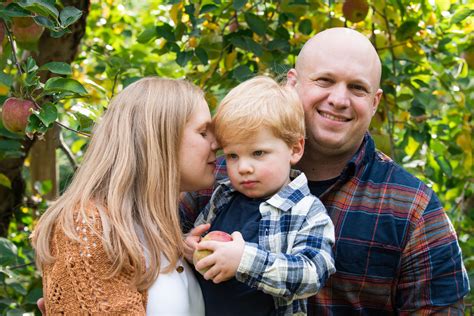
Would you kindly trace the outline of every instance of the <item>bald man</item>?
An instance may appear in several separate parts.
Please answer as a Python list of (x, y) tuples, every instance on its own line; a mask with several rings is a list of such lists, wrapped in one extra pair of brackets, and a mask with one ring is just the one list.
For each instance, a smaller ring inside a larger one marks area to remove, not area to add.
[(298, 166), (310, 180), (310, 191), (321, 199), (335, 225), (336, 242), (334, 250), (337, 271), (317, 295), (309, 299), (309, 315), (327, 315), (415, 313), (424, 314), (436, 312), (452, 315), (463, 314), (463, 298), (469, 290), (468, 280), (455, 232), (438, 199), (430, 188), (396, 164), (388, 157), (375, 150), (374, 143), (367, 130), (382, 96), (380, 87), (381, 64), (375, 49), (366, 37), (356, 31), (345, 28), (332, 28), (319, 33), (306, 43), (297, 58), (296, 67), (288, 72), (288, 84), (295, 87), (303, 103), (307, 128), (307, 138), (304, 155)]
[[(294, 86), (304, 105), (307, 135), (304, 155), (298, 166), (308, 177), (311, 192), (322, 200), (335, 226), (335, 242), (334, 252), (337, 272), (331, 276), (325, 287), (315, 296), (309, 299), (308, 315), (349, 315), (422, 314), (439, 313), (453, 315), (463, 315), (463, 298), (469, 290), (468, 279), (455, 232), (438, 199), (432, 190), (395, 163), (389, 157), (375, 150), (374, 142), (368, 132), (370, 122), (379, 105), (382, 94), (380, 87), (381, 65), (378, 55), (366, 37), (356, 31), (344, 28), (334, 28), (323, 31), (312, 38), (304, 45), (297, 59), (296, 67), (288, 72), (288, 84)], [(182, 213), (188, 215), (200, 209), (209, 198), (203, 195), (187, 195), (181, 206)], [(223, 158), (218, 166), (218, 179), (225, 175), (225, 163)]]

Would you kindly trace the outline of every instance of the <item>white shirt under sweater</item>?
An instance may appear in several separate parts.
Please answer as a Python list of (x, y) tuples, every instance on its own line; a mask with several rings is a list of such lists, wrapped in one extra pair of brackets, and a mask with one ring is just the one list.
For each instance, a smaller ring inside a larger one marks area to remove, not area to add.
[[(204, 303), (202, 293), (198, 282), (195, 277), (191, 266), (183, 259), (179, 259), (176, 268), (181, 267), (185, 269), (174, 269), (169, 273), (160, 273), (158, 277), (148, 290), (148, 295), (146, 313), (149, 316), (205, 316)], [(149, 265), (149, 255), (148, 248), (144, 239), (142, 229), (136, 226), (140, 239), (144, 245), (147, 268)], [(161, 266), (166, 268), (169, 264), (169, 260), (161, 253)]]
[[(147, 315), (171, 316), (184, 316), (188, 315), (197, 316), (202, 316), (205, 314), (204, 309), (204, 303), (200, 287), (189, 264), (183, 259), (178, 260), (178, 266), (182, 266), (185, 270), (180, 273), (174, 268), (171, 273), (164, 274), (160, 274), (158, 278), (148, 290), (148, 298), (146, 312)], [(161, 255), (162, 265), (166, 267), (169, 263), (165, 256)]]

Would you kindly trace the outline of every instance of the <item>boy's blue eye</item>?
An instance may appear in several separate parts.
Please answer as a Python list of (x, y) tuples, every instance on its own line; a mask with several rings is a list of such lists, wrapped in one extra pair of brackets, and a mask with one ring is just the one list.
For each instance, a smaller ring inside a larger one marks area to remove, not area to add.
[(264, 151), (260, 150), (256, 151), (254, 151), (253, 155), (257, 157), (260, 157), (264, 155)]
[(236, 154), (227, 154), (226, 157), (226, 159), (234, 160), (238, 158), (238, 155)]

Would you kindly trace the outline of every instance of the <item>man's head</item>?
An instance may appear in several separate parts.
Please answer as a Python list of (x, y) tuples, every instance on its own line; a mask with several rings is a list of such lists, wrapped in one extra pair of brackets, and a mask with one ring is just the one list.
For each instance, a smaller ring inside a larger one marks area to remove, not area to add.
[(289, 182), (289, 174), (291, 166), (297, 163), (303, 154), (305, 129), (304, 122), (304, 113), (297, 93), (290, 87), (284, 87), (267, 77), (256, 77), (245, 82), (230, 91), (220, 104), (213, 121), (217, 138), (223, 149), (227, 163), (227, 171), (232, 184), (236, 190), (249, 197), (256, 198), (268, 197), (275, 193), (283, 186)]
[(288, 72), (288, 84), (295, 87), (303, 104), (307, 129), (307, 149), (314, 150), (323, 155), (336, 155), (350, 157), (359, 147), (380, 101), (382, 90), (379, 89), (381, 73), (381, 64), (375, 49), (367, 38), (361, 34), (353, 30), (345, 28), (332, 28), (319, 33), (312, 38), (305, 44), (297, 58), (296, 67)]

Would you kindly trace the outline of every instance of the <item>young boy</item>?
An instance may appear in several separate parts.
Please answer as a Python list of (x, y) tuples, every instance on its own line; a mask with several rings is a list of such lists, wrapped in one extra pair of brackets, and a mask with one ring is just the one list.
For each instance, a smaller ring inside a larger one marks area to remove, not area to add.
[(203, 276), (197, 273), (205, 301), (206, 315), (290, 315), (306, 313), (306, 297), (313, 295), (322, 287), (327, 279), (335, 270), (331, 247), (334, 242), (334, 227), (319, 199), (310, 194), (305, 175), (295, 170), (291, 170), (291, 166), (297, 163), (303, 154), (305, 130), (303, 109), (296, 92), (279, 85), (272, 79), (265, 77), (256, 77), (236, 86), (222, 101), (213, 120), (217, 139), (224, 152), (229, 178), (219, 182), (208, 205), (196, 220), (195, 226), (211, 222), (211, 231), (216, 230), (232, 233), (233, 242), (203, 241), (197, 245), (197, 249), (210, 249), (213, 253), (196, 263), (196, 270), (208, 269)]

